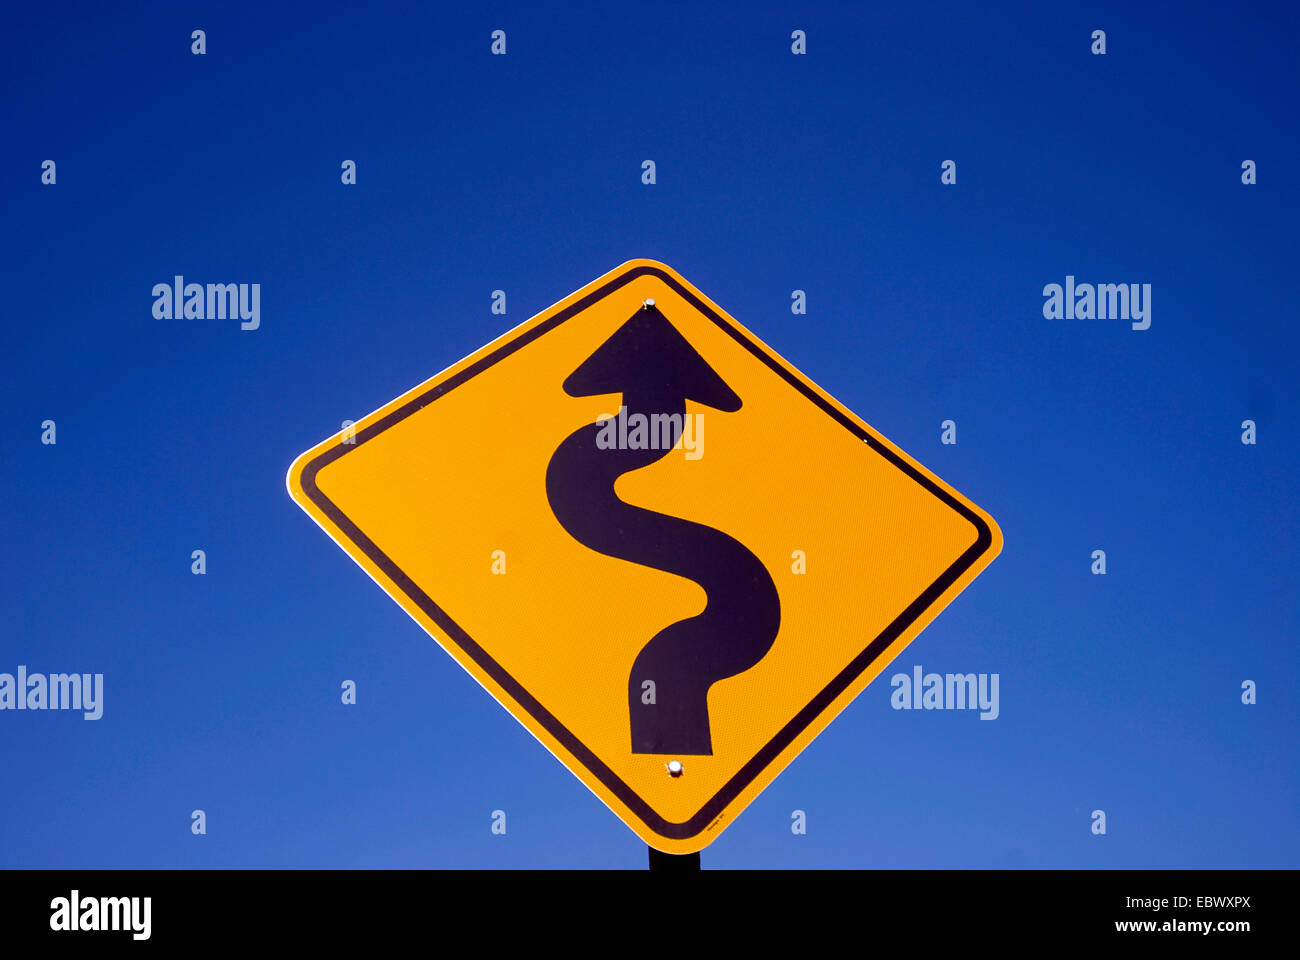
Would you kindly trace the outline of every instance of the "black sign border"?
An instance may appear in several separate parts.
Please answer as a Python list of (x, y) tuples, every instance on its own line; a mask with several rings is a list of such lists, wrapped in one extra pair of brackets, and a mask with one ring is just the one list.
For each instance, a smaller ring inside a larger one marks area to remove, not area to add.
[[(554, 314), (356, 433), (353, 444), (340, 442), (309, 461), (300, 472), (301, 487), (310, 500), (471, 659), (655, 833), (673, 840), (691, 839), (705, 830), (722, 811), (868, 668), (935, 601), (992, 546), (992, 533), (984, 520), (803, 383), (761, 347), (662, 269), (639, 263), (591, 293)], [(372, 542), (316, 485), (316, 474), (325, 466), (419, 410), (642, 275), (659, 278), (826, 414), (974, 525), (978, 539), (798, 713), (695, 814), (685, 822), (675, 823), (660, 816), (508, 673)]]

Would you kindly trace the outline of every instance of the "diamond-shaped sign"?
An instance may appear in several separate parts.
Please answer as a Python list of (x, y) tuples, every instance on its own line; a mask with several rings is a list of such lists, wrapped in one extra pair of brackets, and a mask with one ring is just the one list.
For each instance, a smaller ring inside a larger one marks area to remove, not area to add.
[(297, 458), (288, 475), (290, 495), (448, 652), (649, 845), (683, 854), (704, 848), (1000, 551), (1002, 535), (991, 518), (821, 390), (667, 266), (639, 259), (624, 264), (358, 422)]

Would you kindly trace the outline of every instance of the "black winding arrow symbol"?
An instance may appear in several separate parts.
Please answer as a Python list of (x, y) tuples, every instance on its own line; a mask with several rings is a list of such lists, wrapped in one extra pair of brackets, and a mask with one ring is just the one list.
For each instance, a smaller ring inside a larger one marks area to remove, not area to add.
[[(646, 303), (565, 380), (562, 388), (573, 398), (622, 393), (627, 415), (668, 415), (672, 444), (658, 443), (659, 449), (601, 449), (597, 442), (602, 423), (587, 424), (566, 438), (551, 457), (546, 474), (547, 497), (556, 519), (574, 539), (599, 553), (681, 576), (698, 583), (707, 593), (706, 609), (696, 616), (669, 625), (651, 639), (636, 658), (628, 682), (632, 752), (644, 754), (712, 755), (712, 742), (707, 702), (708, 689), (716, 682), (752, 668), (767, 654), (776, 638), (780, 622), (780, 601), (774, 582), (759, 559), (734, 538), (712, 527), (624, 503), (615, 495), (614, 484), (621, 475), (652, 464), (668, 454), (681, 435), (688, 399), (727, 413), (741, 409), (741, 400), (650, 301)], [(654, 681), (654, 703), (642, 703), (643, 683)]]

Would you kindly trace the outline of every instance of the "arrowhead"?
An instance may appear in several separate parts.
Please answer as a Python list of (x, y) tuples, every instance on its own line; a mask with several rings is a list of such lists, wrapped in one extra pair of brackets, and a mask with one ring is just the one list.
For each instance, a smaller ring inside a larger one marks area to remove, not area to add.
[(741, 409), (741, 400), (655, 306), (646, 305), (627, 321), (564, 381), (563, 388), (568, 395), (575, 397), (622, 393), (628, 408), (666, 410), (687, 399), (727, 413)]

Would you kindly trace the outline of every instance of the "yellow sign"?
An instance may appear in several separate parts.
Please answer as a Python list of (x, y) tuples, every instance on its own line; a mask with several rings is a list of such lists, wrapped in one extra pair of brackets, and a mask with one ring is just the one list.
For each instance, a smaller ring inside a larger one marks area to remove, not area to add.
[(705, 847), (1001, 551), (1001, 532), (990, 517), (820, 389), (671, 269), (652, 260), (627, 262), (486, 346), (297, 458), (288, 475), (288, 490), (301, 507), (480, 683), (650, 846), (674, 854)]

